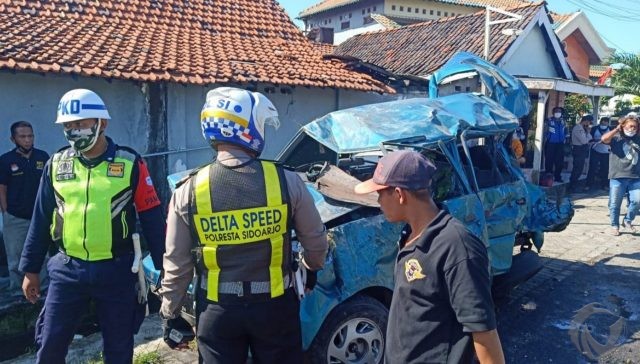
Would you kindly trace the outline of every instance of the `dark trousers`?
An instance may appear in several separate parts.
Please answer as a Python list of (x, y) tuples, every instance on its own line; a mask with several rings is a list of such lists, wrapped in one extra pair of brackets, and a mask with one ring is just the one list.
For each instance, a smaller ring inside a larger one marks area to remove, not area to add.
[[(608, 180), (609, 158), (609, 153), (599, 153), (592, 150), (590, 154), (589, 167), (587, 178), (587, 186), (594, 188), (598, 187), (601, 188), (608, 187), (609, 183)], [(595, 181), (597, 177), (598, 181), (599, 179), (597, 186)]]
[(564, 144), (560, 143), (547, 143), (545, 150), (545, 171), (549, 174), (553, 174), (555, 181), (561, 181), (561, 172), (563, 168), (564, 164)]
[(137, 306), (137, 296), (135, 288), (136, 275), (131, 272), (133, 253), (106, 261), (88, 262), (69, 257), (59, 252), (49, 260), (48, 265), (50, 281), (45, 303), (36, 323), (37, 363), (64, 363), (68, 348), (81, 319), (89, 306), (90, 299), (95, 301), (104, 344), (104, 363), (132, 363), (135, 310)]
[(573, 166), (570, 178), (571, 187), (574, 187), (582, 173), (583, 172), (586, 159), (589, 153), (589, 145), (574, 146), (572, 148)]
[(284, 295), (262, 302), (223, 304), (214, 303), (204, 298), (206, 294), (203, 290), (199, 290), (197, 301), (197, 336), (199, 356), (199, 362), (209, 364), (227, 363), (232, 364), (245, 364), (250, 350), (253, 363), (294, 364), (299, 364), (303, 362), (302, 353), (302, 344), (299, 314), (299, 302), (293, 289), (287, 289)]

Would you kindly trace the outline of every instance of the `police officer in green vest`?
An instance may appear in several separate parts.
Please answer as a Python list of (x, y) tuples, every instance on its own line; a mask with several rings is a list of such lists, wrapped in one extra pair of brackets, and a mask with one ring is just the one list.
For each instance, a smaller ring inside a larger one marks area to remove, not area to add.
[(132, 363), (133, 336), (141, 321), (140, 308), (136, 286), (137, 275), (132, 272), (134, 257), (133, 235), (136, 231), (136, 215), (140, 222), (156, 268), (161, 269), (164, 250), (165, 223), (160, 203), (148, 171), (141, 157), (132, 149), (117, 145), (104, 134), (111, 117), (103, 101), (95, 92), (84, 89), (76, 89), (66, 93), (59, 102), (56, 123), (63, 125), (65, 137), (71, 146), (54, 154), (46, 164), (39, 188), (32, 220), (20, 262), (20, 270), (24, 272), (23, 291), (26, 299), (35, 304), (41, 294), (39, 272), (49, 247), (55, 244), (59, 252), (48, 261), (50, 283), (44, 305), (36, 324), (37, 363), (63, 363), (76, 329), (91, 300), (95, 302), (104, 344), (103, 356), (105, 363)]
[(299, 313), (299, 300), (293, 289), (291, 239), (292, 227), (304, 250), (303, 263), (311, 272), (323, 268), (328, 247), (324, 227), (312, 198), (301, 179), (295, 174), (272, 162), (258, 159), (264, 147), (264, 127), (268, 124), (278, 127), (277, 110), (263, 94), (223, 86), (209, 92), (200, 117), (204, 137), (217, 152), (216, 160), (193, 173), (190, 178), (175, 191), (168, 208), (166, 249), (161, 293), (163, 300), (160, 313), (165, 320), (165, 341), (172, 346), (171, 329), (184, 328), (179, 312), (195, 270), (197, 276), (196, 293), (197, 338), (200, 361), (206, 363), (245, 363), (249, 351), (257, 363), (302, 363), (302, 348)]

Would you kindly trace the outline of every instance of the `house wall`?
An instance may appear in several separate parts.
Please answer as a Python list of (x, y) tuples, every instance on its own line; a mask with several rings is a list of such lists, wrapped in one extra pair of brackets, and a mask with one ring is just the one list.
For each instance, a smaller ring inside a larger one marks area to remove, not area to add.
[(565, 48), (567, 55), (567, 60), (572, 69), (576, 74), (580, 78), (584, 80), (589, 79), (589, 59), (588, 55), (582, 46), (579, 42), (574, 35), (571, 35), (564, 40)]
[(346, 30), (341, 28), (341, 23), (345, 21), (350, 21), (348, 30), (358, 28), (368, 25), (364, 23), (364, 18), (371, 13), (377, 13), (392, 17), (399, 18), (412, 19), (408, 23), (431, 20), (457, 15), (474, 13), (482, 9), (474, 7), (456, 5), (432, 1), (418, 0), (386, 0), (388, 1), (370, 2), (363, 1), (354, 5), (341, 7), (314, 15), (307, 18), (306, 23), (306, 30), (319, 27), (331, 28), (337, 33)]
[(333, 43), (334, 45), (338, 45), (342, 43), (352, 37), (356, 35), (364, 33), (377, 31), (386, 29), (380, 24), (374, 21), (374, 23), (359, 28), (346, 30), (347, 31), (342, 31), (334, 34), (334, 38)]
[(392, 1), (385, 1), (384, 14), (389, 16), (396, 17), (409, 18), (418, 19), (422, 21), (437, 19), (444, 17), (449, 17), (457, 15), (474, 13), (481, 10), (481, 9), (473, 7), (463, 6), (431, 1), (417, 0), (390, 0)]
[[(276, 93), (265, 94), (274, 104), (279, 111), (280, 127), (277, 131), (271, 126), (265, 126), (265, 148), (261, 157), (268, 158), (274, 158), (302, 126), (311, 121), (332, 111), (369, 103), (385, 101), (396, 98), (396, 96), (344, 90), (296, 87), (298, 88), (285, 88), (291, 90), (291, 94), (284, 94), (276, 87)], [(168, 157), (168, 167), (169, 173), (173, 173), (198, 166), (212, 160), (214, 153), (202, 137), (199, 121), (200, 113), (205, 100), (207, 91), (216, 87), (189, 86), (170, 84), (168, 88), (168, 109), (169, 143), (167, 150), (172, 152)], [(258, 91), (265, 92), (265, 85), (258, 85)]]
[(0, 151), (4, 153), (15, 146), (10, 140), (10, 126), (14, 121), (23, 120), (29, 121), (34, 126), (35, 146), (51, 154), (60, 148), (68, 145), (64, 138), (61, 126), (55, 124), (57, 105), (63, 94), (72, 89), (79, 88), (88, 88), (99, 94), (104, 101), (112, 118), (108, 125), (107, 134), (119, 144), (128, 145), (143, 154), (147, 149), (148, 119), (145, 97), (138, 83), (116, 80), (109, 82), (105, 80), (82, 77), (71, 77), (67, 75), (0, 72), (0, 98), (4, 105), (0, 109), (0, 119), (2, 127), (0, 131)]
[[(62, 132), (62, 127), (54, 123), (59, 100), (65, 92), (75, 88), (88, 88), (99, 94), (105, 102), (112, 119), (109, 123), (107, 132), (118, 144), (130, 146), (142, 154), (148, 154), (150, 129), (146, 90), (139, 83), (114, 80), (110, 82), (100, 79), (59, 75), (1, 72), (0, 77), (0, 96), (6, 106), (0, 108), (0, 119), (2, 123), (0, 150), (3, 154), (15, 146), (10, 141), (10, 123), (19, 120), (26, 120), (33, 123), (36, 147), (51, 153), (67, 145)], [(262, 157), (273, 159), (303, 125), (334, 110), (370, 103), (392, 100), (397, 96), (345, 90), (297, 87), (299, 88), (281, 88), (292, 93), (282, 93), (278, 87), (275, 93), (266, 94), (279, 111), (281, 126), (277, 131), (268, 125), (265, 129), (266, 146)], [(167, 84), (166, 107), (168, 135), (166, 147), (155, 149), (167, 154), (167, 172), (172, 173), (197, 166), (212, 160), (214, 153), (202, 137), (200, 125), (200, 113), (208, 90), (213, 89), (216, 85), (208, 87), (191, 85)], [(264, 93), (266, 85), (259, 85), (257, 90)], [(156, 156), (145, 156), (149, 161)]]
[[(498, 66), (502, 68), (507, 72), (513, 75), (535, 77), (559, 77), (553, 62), (552, 56), (546, 49), (547, 47), (540, 27), (535, 26), (521, 41), (522, 43), (515, 48), (515, 52), (507, 59), (502, 60)], [(532, 57), (535, 57), (535, 62), (532, 62)]]
[[(345, 6), (315, 15), (310, 16), (305, 23), (307, 29), (318, 28), (318, 27), (331, 28), (336, 32), (344, 31), (344, 30), (358, 28), (367, 25), (364, 20), (372, 13), (383, 13), (384, 1), (379, 1), (375, 2), (371, 1), (363, 1), (352, 6)], [(349, 21), (349, 28), (342, 29), (341, 23)]]

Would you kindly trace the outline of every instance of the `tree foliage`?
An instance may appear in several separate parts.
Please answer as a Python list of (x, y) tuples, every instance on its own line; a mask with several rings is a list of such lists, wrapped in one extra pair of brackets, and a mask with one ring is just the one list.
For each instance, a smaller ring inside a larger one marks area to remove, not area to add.
[(585, 114), (592, 112), (592, 107), (587, 97), (587, 96), (579, 94), (569, 94), (565, 99), (564, 104), (565, 114), (566, 120), (570, 121), (570, 125), (574, 125), (578, 118)]
[(615, 93), (619, 95), (626, 94), (640, 95), (640, 54), (622, 53), (613, 54), (608, 61), (609, 64), (623, 64), (620, 68), (615, 70), (611, 78), (612, 85), (615, 89)]

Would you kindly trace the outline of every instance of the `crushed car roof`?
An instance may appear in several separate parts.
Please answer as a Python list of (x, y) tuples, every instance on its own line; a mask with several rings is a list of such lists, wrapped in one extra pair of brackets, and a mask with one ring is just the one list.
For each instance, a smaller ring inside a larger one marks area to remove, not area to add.
[(441, 97), (436, 99), (418, 98), (394, 101), (360, 106), (333, 112), (304, 126), (301, 130), (325, 146), (338, 153), (353, 153), (379, 149), (381, 143), (417, 137), (425, 137), (424, 144), (434, 144), (440, 141), (448, 141), (456, 138), (459, 132), (466, 131), (470, 136), (483, 135), (514, 130), (518, 125), (518, 119), (511, 112), (487, 97), (477, 94), (462, 93)]

